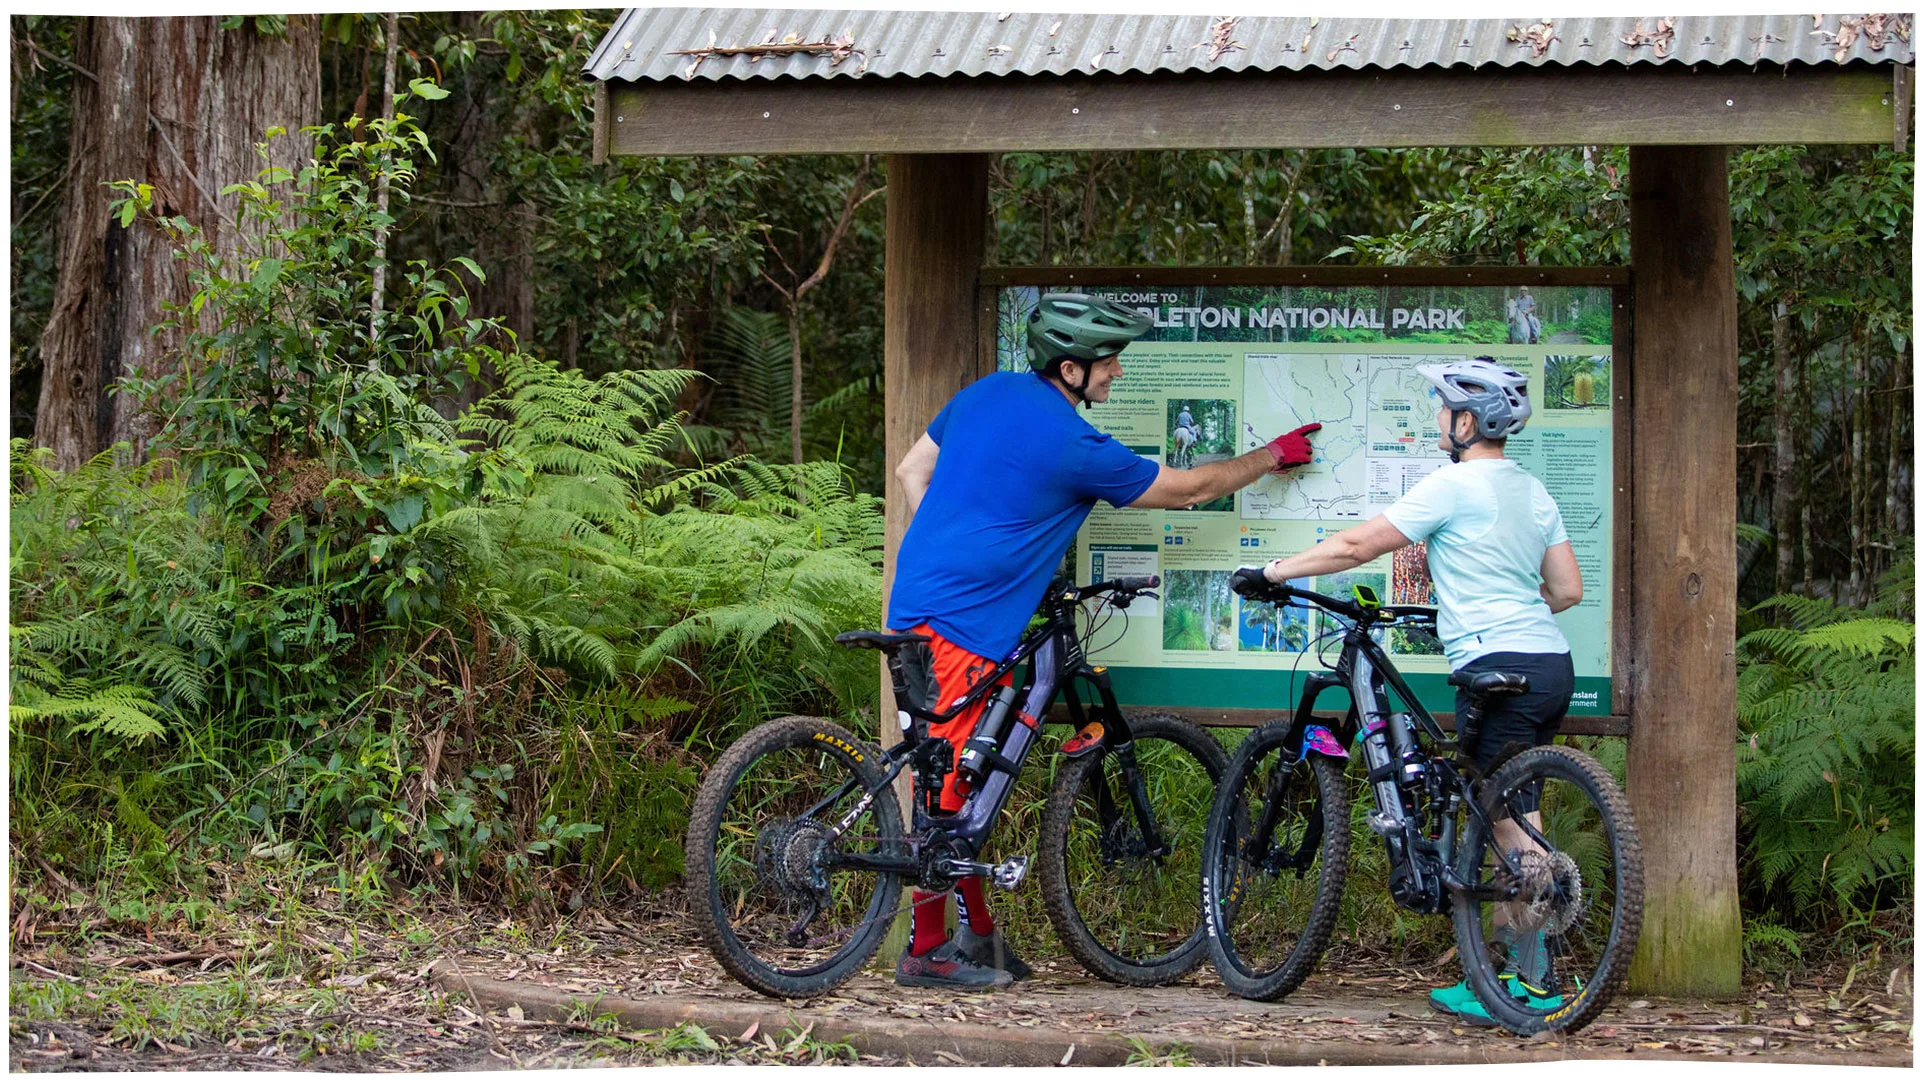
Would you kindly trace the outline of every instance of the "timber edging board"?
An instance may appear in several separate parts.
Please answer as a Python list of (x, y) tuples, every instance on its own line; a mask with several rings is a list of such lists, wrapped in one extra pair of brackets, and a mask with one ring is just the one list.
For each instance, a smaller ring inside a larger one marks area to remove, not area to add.
[[(1292, 709), (1203, 708), (1184, 706), (1123, 705), (1123, 713), (1138, 715), (1161, 713), (1174, 715), (1204, 727), (1252, 728), (1292, 716)], [(1631, 734), (1632, 722), (1629, 716), (1588, 716), (1570, 715), (1564, 720), (1560, 731), (1561, 735), (1591, 735), (1626, 736)], [(1070, 725), (1068, 708), (1064, 702), (1055, 702), (1046, 719), (1047, 724)], [(1434, 718), (1445, 730), (1453, 730), (1453, 713), (1434, 713)], [(1317, 712), (1315, 717), (1330, 726), (1340, 719), (1340, 714)]]
[[(1140, 1048), (1121, 1031), (1078, 1031), (846, 1014), (773, 999), (742, 1001), (660, 994), (639, 998), (568, 992), (517, 981), (509, 982), (465, 973), (443, 959), (434, 963), (432, 978), (442, 991), (471, 1000), (490, 1028), (568, 1024), (584, 1013), (593, 1018), (612, 1015), (628, 1030), (660, 1031), (691, 1022), (717, 1038), (737, 1039), (750, 1030), (783, 1039), (786, 1032), (806, 1032), (814, 1041), (847, 1043), (863, 1053), (891, 1055), (919, 1065), (953, 1065), (955, 1059), (992, 1065), (1053, 1066), (1063, 1064), (1112, 1067), (1130, 1064)], [(1474, 1045), (1424, 1041), (1405, 1044), (1356, 1042), (1345, 1039), (1239, 1039), (1183, 1032), (1176, 1038), (1148, 1041), (1149, 1045), (1180, 1046), (1195, 1062), (1220, 1065), (1464, 1065), (1582, 1060), (1701, 1060), (1780, 1064), (1844, 1064), (1911, 1068), (1912, 1055), (1862, 1053), (1840, 1058), (1802, 1053), (1711, 1057), (1680, 1051), (1593, 1051), (1553, 1038), (1536, 1048), (1489, 1051)], [(506, 1008), (520, 1006), (524, 1021), (502, 1018)]]
[(1344, 147), (1884, 143), (1895, 139), (1894, 75), (1890, 67), (1766, 66), (1735, 69), (1589, 67), (1479, 70), (1443, 69), (982, 77), (970, 79), (834, 78), (607, 82), (608, 148), (615, 155), (895, 153)]

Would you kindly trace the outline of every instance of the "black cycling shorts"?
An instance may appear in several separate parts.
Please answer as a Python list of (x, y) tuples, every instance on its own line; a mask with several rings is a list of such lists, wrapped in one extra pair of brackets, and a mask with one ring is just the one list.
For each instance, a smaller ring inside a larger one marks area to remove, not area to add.
[[(1496, 671), (1527, 676), (1530, 688), (1524, 695), (1490, 695), (1481, 722), (1481, 736), (1473, 754), (1476, 765), (1483, 771), (1509, 743), (1517, 743), (1523, 748), (1549, 744), (1557, 736), (1571, 702), (1574, 685), (1574, 671), (1570, 653), (1554, 654), (1499, 652), (1477, 658), (1458, 670), (1475, 673)], [(1456, 692), (1456, 715), (1467, 706), (1467, 692), (1463, 688)]]

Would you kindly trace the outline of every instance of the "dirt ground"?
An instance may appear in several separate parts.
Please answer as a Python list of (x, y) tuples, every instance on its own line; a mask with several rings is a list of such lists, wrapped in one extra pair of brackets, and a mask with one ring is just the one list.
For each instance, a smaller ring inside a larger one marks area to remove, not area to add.
[[(1078, 1045), (1085, 1064), (1096, 1041), (1135, 1064), (1203, 1064), (1225, 1041), (1285, 1050), (1302, 1061), (1438, 1061), (1634, 1055), (1885, 1065), (1912, 1064), (1911, 970), (1904, 962), (1804, 973), (1790, 986), (1758, 981), (1735, 1003), (1624, 998), (1581, 1034), (1528, 1039), (1456, 1025), (1425, 1007), (1425, 990), (1456, 977), (1451, 965), (1421, 970), (1353, 956), (1334, 960), (1283, 1003), (1265, 1004), (1233, 998), (1205, 966), (1178, 987), (1124, 991), (1089, 978), (1070, 960), (1036, 962), (1036, 978), (1001, 993), (954, 996), (895, 987), (885, 971), (864, 972), (836, 994), (806, 1002), (772, 1002), (733, 983), (692, 936), (682, 915), (664, 910), (616, 924), (593, 912), (533, 934), (506, 920), (490, 925), (425, 920), (380, 936), (346, 920), (254, 939), (243, 932), (190, 940), (89, 936), (85, 949), (16, 944), (10, 990), (10, 1049), (16, 1071), (237, 1069), (377, 1071), (560, 1067), (674, 1062), (936, 1064), (1005, 1060), (995, 1047)], [(684, 1021), (646, 1031), (628, 1027), (604, 1003), (558, 1014), (533, 1000), (613, 998), (632, 1002), (627, 1015), (682, 1016)]]

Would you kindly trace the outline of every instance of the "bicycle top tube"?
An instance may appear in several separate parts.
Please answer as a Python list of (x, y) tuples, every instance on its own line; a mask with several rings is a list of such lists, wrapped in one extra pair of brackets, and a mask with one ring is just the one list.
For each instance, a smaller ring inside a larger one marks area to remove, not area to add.
[(908, 703), (905, 710), (910, 716), (932, 723), (942, 723), (952, 720), (992, 690), (1001, 677), (1032, 657), (1035, 652), (1049, 641), (1069, 637), (1077, 632), (1068, 611), (1068, 605), (1076, 605), (1100, 595), (1111, 593), (1128, 601), (1148, 589), (1158, 587), (1160, 580), (1157, 575), (1132, 577), (1121, 577), (1080, 587), (1063, 578), (1057, 578), (1050, 584), (1040, 609), (1047, 613), (1046, 622), (1027, 630), (1013, 652), (998, 662), (944, 712), (934, 712)]

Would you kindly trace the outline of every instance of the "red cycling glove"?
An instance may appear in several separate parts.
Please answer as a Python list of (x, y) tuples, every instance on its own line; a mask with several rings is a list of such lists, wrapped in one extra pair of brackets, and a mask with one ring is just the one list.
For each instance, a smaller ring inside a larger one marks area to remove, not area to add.
[(1274, 473), (1309, 463), (1313, 458), (1313, 449), (1308, 437), (1323, 426), (1317, 422), (1312, 422), (1271, 440), (1266, 447), (1275, 457)]

